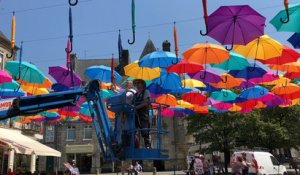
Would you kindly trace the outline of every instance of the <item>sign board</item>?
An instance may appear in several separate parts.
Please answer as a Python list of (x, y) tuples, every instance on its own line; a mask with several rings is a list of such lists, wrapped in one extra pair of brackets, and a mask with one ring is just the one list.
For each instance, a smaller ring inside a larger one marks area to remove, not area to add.
[(12, 105), (14, 98), (10, 98), (12, 99), (8, 99), (0, 100), (0, 111), (4, 111), (9, 109)]

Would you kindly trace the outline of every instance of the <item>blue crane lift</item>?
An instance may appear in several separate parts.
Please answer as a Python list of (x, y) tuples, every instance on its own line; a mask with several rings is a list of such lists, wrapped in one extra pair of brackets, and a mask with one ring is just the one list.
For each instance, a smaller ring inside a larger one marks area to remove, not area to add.
[[(82, 96), (84, 96), (88, 104), (91, 115), (93, 119), (93, 123), (101, 151), (104, 159), (113, 161), (129, 159), (134, 160), (163, 160), (168, 159), (168, 150), (161, 148), (161, 143), (162, 135), (166, 133), (162, 128), (161, 116), (159, 114), (155, 119), (157, 124), (155, 128), (140, 129), (136, 129), (135, 124), (135, 111), (133, 106), (126, 103), (126, 92), (118, 94), (107, 99), (106, 106), (105, 103), (100, 92), (99, 83), (97, 80), (92, 80), (86, 87), (64, 91), (40, 95), (20, 97), (13, 99), (8, 99), (0, 100), (0, 120), (20, 115), (32, 115), (43, 111), (72, 105), (76, 105), (76, 101)], [(135, 137), (143, 130), (148, 130), (155, 137), (156, 143), (151, 149), (143, 148), (137, 148), (135, 145)], [(116, 113), (114, 124), (109, 120), (107, 113), (106, 107)]]

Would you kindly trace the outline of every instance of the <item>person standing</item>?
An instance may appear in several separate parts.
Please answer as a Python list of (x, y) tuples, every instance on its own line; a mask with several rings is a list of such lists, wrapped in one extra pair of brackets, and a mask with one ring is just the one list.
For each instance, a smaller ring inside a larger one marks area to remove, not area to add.
[(247, 155), (246, 152), (242, 152), (242, 175), (248, 175), (249, 173), (249, 168), (251, 165), (251, 163), (247, 161), (247, 157), (246, 159)]
[(134, 167), (135, 174), (138, 174), (142, 172), (142, 166), (140, 165), (138, 161), (136, 161), (136, 163)]
[[(150, 93), (146, 88), (146, 83), (144, 80), (140, 79), (135, 79), (133, 82), (135, 87), (136, 87), (137, 92), (135, 94), (133, 100), (133, 105), (135, 106), (136, 114), (135, 122), (136, 128), (145, 129), (149, 129), (150, 127), (149, 117), (150, 101)], [(141, 132), (142, 136), (144, 139), (144, 144), (146, 148), (151, 148), (149, 130), (142, 130)]]
[(194, 174), (197, 175), (204, 175), (203, 164), (203, 163), (201, 159), (199, 154), (197, 152), (194, 157), (195, 157), (194, 164)]
[(203, 166), (204, 175), (210, 175), (209, 164), (208, 162), (203, 155), (200, 155), (200, 158), (202, 162)]
[(231, 163), (232, 173), (232, 175), (241, 175), (241, 173), (243, 166), (242, 161), (243, 161), (241, 157), (238, 156), (236, 159), (237, 160), (233, 160)]

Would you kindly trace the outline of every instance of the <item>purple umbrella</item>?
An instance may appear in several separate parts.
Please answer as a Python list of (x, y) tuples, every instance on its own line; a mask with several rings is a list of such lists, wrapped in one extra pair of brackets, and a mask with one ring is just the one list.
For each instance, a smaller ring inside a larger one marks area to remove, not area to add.
[(214, 72), (211, 70), (201, 70), (195, 73), (192, 73), (188, 74), (192, 79), (196, 79), (201, 81), (205, 83), (216, 83), (222, 81), (222, 78)]
[(284, 100), (280, 97), (270, 92), (269, 92), (267, 93), (266, 94), (266, 95), (260, 97), (256, 100), (260, 100), (261, 101), (268, 106), (277, 106), (283, 104)]
[[(81, 79), (75, 72), (71, 73), (66, 67), (62, 66), (52, 66), (54, 67), (49, 67), (49, 69), (48, 74), (52, 76), (57, 82), (63, 85), (70, 87), (76, 86), (80, 86), (82, 81), (81, 80)], [(73, 77), (73, 83), (72, 80), (72, 75)]]
[[(264, 30), (265, 22), (266, 18), (247, 5), (237, 5), (233, 6), (222, 6), (220, 7), (208, 17), (208, 35), (223, 44), (223, 45), (230, 44), (233, 46), (233, 44), (245, 45), (249, 42), (258, 37), (264, 34)], [(232, 50), (232, 47), (229, 49), (227, 50)]]

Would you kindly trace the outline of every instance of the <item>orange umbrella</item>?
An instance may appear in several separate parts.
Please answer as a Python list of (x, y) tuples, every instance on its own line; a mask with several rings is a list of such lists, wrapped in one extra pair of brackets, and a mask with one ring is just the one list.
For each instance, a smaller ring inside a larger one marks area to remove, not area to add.
[(177, 104), (177, 102), (176, 97), (170, 94), (164, 94), (160, 96), (155, 99), (155, 102), (168, 105), (171, 106), (176, 106)]
[(228, 111), (233, 112), (237, 112), (242, 110), (242, 107), (241, 107), (237, 105), (235, 104), (237, 103), (233, 103), (232, 107), (228, 109)]
[(191, 48), (187, 50), (182, 54), (187, 61), (190, 62), (195, 62), (201, 64), (215, 64), (220, 63), (230, 58), (229, 53), (224, 47), (223, 47), (219, 45), (208, 43), (198, 43), (200, 44), (196, 44)]
[(51, 80), (50, 79), (46, 77), (46, 78), (42, 84), (36, 83), (31, 83), (27, 81), (23, 80), (18, 80), (19, 83), (26, 86), (31, 86), (37, 88), (51, 88), (52, 84)]
[(222, 78), (222, 81), (215, 83), (210, 83), (210, 85), (216, 88), (232, 88), (240, 85), (243, 81), (243, 79), (241, 78), (236, 78), (231, 75), (227, 73), (224, 73), (219, 76)]
[(291, 94), (296, 92), (300, 91), (300, 87), (297, 85), (293, 83), (289, 83), (285, 84), (279, 84), (275, 86), (271, 89), (271, 92), (277, 95)]
[(300, 62), (291, 62), (293, 63), (288, 63), (280, 65), (269, 65), (270, 68), (274, 70), (278, 70), (288, 72), (300, 72)]
[(194, 105), (193, 109), (196, 113), (200, 113), (207, 114), (209, 112), (208, 109), (208, 105), (202, 106), (198, 105)]
[(267, 85), (273, 85), (282, 84), (286, 84), (290, 82), (291, 80), (290, 79), (283, 76), (284, 75), (279, 75), (279, 79), (274, 80), (270, 82), (264, 82), (260, 84)]
[(257, 103), (255, 107), (255, 108), (260, 109), (261, 108), (265, 108), (267, 106), (261, 101), (257, 101)]
[(45, 88), (39, 88), (31, 86), (21, 85), (20, 87), (26, 92), (33, 95), (47, 94), (49, 93), (47, 89)]

